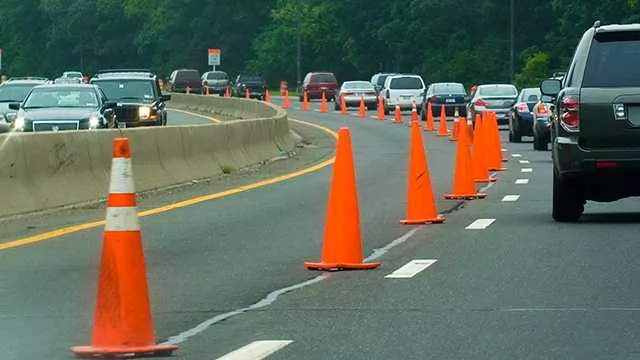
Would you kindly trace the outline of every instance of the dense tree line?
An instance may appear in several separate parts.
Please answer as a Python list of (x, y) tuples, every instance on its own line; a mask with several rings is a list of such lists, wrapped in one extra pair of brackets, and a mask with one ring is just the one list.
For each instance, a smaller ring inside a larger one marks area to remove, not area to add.
[[(299, 32), (301, 40), (302, 73), (313, 70), (335, 71), (339, 79), (368, 78), (377, 71), (419, 72), (428, 81), (450, 81), (471, 82), (510, 81), (510, 0), (172, 0), (0, 0), (0, 45), (4, 50), (2, 73), (18, 76), (27, 75), (57, 76), (62, 70), (78, 69), (89, 74), (101, 68), (126, 67), (149, 67), (166, 77), (173, 68), (185, 67), (207, 70), (206, 57), (207, 47), (222, 48), (222, 69), (233, 75), (246, 70), (262, 73), (273, 86), (283, 78), (294, 84), (296, 77), (296, 41)], [(534, 83), (551, 72), (565, 68), (582, 32), (598, 18), (604, 23), (640, 22), (640, 7), (637, 0), (514, 0), (516, 82), (522, 86)]]

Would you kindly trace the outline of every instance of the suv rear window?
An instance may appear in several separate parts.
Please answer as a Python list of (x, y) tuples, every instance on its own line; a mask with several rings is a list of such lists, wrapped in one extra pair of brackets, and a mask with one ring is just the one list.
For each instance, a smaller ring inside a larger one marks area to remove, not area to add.
[(389, 87), (392, 89), (422, 89), (423, 85), (420, 79), (415, 77), (399, 77), (391, 79)]
[(199, 83), (200, 79), (200, 76), (198, 72), (194, 70), (186, 70), (184, 71), (179, 71), (177, 72), (175, 82), (184, 82), (188, 81), (193, 84), (198, 83)]
[(463, 85), (458, 83), (449, 83), (445, 84), (434, 84), (433, 87), (433, 93), (436, 94), (465, 94), (466, 96), (466, 91)]
[(207, 78), (207, 80), (227, 80), (228, 78), (227, 74), (223, 73), (208, 73)]
[(592, 42), (587, 62), (582, 87), (640, 87), (640, 43), (640, 33), (634, 32), (632, 33), (623, 33), (599, 34)]
[(500, 85), (496, 86), (478, 87), (478, 94), (484, 96), (517, 96), (517, 91), (515, 87), (510, 85)]
[(311, 82), (316, 83), (335, 83), (337, 82), (336, 77), (330, 74), (316, 74), (318, 75), (313, 75), (311, 78)]

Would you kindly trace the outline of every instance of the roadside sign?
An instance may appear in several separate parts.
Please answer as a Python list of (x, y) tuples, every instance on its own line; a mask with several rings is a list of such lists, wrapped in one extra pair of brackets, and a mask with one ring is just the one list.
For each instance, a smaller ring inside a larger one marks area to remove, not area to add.
[(0, 48), (0, 71), (2, 68), (2, 60), (3, 50), (4, 49)]
[(216, 66), (220, 65), (221, 55), (221, 50), (219, 49), (214, 49), (210, 48), (209, 50), (208, 48), (208, 65), (211, 66)]

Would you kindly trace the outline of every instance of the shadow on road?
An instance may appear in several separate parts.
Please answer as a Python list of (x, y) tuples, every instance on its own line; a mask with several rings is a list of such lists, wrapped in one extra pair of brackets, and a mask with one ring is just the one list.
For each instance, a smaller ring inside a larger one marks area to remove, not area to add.
[(610, 224), (617, 223), (640, 223), (640, 212), (627, 212), (623, 213), (584, 213), (580, 220), (580, 223)]

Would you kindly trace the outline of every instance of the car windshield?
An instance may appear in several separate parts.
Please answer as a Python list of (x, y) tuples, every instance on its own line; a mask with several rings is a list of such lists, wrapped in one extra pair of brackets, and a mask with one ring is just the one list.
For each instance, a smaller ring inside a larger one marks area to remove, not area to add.
[(529, 102), (533, 103), (538, 102), (539, 99), (541, 95), (541, 92), (539, 88), (528, 88), (522, 90), (520, 101), (525, 102)]
[(223, 73), (208, 73), (207, 78), (207, 80), (226, 80), (228, 79), (227, 74)]
[(0, 86), (0, 102), (19, 102), (23, 101), (26, 96), (27, 96), (29, 92), (35, 85), (29, 84), (30, 85), (23, 84), (17, 85), (11, 85), (5, 84), (7, 85)]
[(240, 79), (241, 82), (263, 82), (263, 78), (260, 76), (241, 76)]
[(78, 72), (68, 72), (64, 74), (64, 77), (73, 78), (81, 78), (83, 77), (82, 73)]
[(336, 79), (333, 75), (329, 74), (318, 74), (312, 76), (311, 82), (318, 83), (333, 83), (337, 82)]
[(517, 91), (515, 87), (511, 85), (492, 85), (490, 86), (482, 86), (478, 88), (478, 95), (487, 96), (506, 96), (513, 97), (517, 96)]
[(394, 78), (390, 81), (390, 89), (422, 89), (423, 87), (422, 81), (416, 77), (400, 77)]
[(90, 88), (36, 88), (31, 93), (26, 100), (24, 107), (29, 108), (67, 107), (70, 108), (94, 108), (98, 106), (98, 100), (95, 91)]
[(442, 83), (438, 84), (434, 84), (433, 87), (433, 93), (436, 94), (465, 94), (466, 96), (466, 91), (463, 85), (458, 83)]
[(632, 32), (628, 34), (611, 34), (607, 35), (603, 34), (597, 37), (592, 43), (590, 49), (583, 82), (583, 87), (593, 88), (604, 87), (638, 87), (640, 83), (640, 45), (640, 33)]
[(389, 74), (383, 74), (385, 75), (380, 75), (377, 81), (377, 85), (382, 86), (383, 86), (386, 80), (389, 76), (392, 76)]
[(96, 80), (92, 82), (99, 86), (103, 91), (108, 99), (116, 100), (123, 99), (138, 99), (148, 101), (155, 99), (154, 92), (154, 82), (150, 80), (141, 80), (105, 79), (103, 80)]
[(373, 86), (371, 83), (364, 81), (357, 81), (353, 82), (347, 82), (343, 84), (342, 88), (345, 90), (353, 90), (357, 89), (366, 90), (374, 90)]

